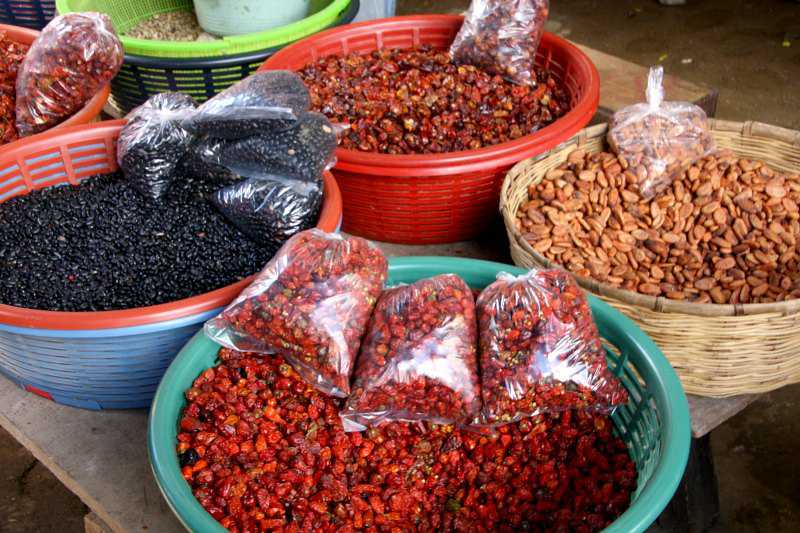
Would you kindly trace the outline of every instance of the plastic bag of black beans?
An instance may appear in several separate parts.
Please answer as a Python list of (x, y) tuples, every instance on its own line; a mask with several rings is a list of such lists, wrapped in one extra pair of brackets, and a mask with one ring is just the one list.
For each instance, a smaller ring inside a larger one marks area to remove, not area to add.
[(121, 130), (117, 146), (117, 160), (126, 177), (141, 194), (152, 199), (159, 199), (166, 193), (173, 181), (176, 168), (186, 153), (193, 136), (181, 126), (181, 122), (194, 111), (196, 104), (190, 96), (182, 93), (162, 93), (152, 97), (127, 115), (128, 122)]
[(270, 176), (261, 178), (250, 178), (219, 190), (212, 198), (214, 205), (241, 231), (253, 241), (261, 245), (271, 253), (275, 253), (290, 237), (299, 232), (313, 227), (316, 223), (323, 196), (322, 180), (313, 181), (299, 180), (289, 176)]
[(307, 180), (318, 180), (324, 170), (330, 167), (333, 161), (333, 153), (337, 145), (337, 137), (334, 128), (324, 115), (317, 113), (303, 113), (298, 119), (296, 124), (290, 129), (282, 131), (272, 131), (237, 140), (220, 142), (211, 149), (203, 151), (202, 155), (209, 163), (223, 166), (240, 175), (254, 177), (288, 174)]
[(213, 156), (219, 152), (221, 144), (225, 143), (226, 141), (205, 136), (201, 136), (192, 141), (180, 162), (176, 171), (177, 175), (185, 175), (209, 183), (227, 183), (234, 180), (242, 178), (222, 165), (213, 162)]
[(201, 105), (195, 114), (185, 120), (183, 126), (196, 134), (206, 134), (215, 138), (239, 139), (270, 130), (281, 130), (292, 126), (300, 114), (308, 110), (310, 106), (310, 98), (308, 90), (299, 76), (291, 71), (269, 71), (254, 74), (232, 86)]

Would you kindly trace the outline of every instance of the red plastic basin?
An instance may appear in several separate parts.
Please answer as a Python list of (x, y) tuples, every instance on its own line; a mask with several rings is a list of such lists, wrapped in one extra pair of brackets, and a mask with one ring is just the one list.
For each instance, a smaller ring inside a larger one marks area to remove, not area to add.
[[(52, 130), (8, 144), (0, 153), (0, 202), (39, 189), (63, 183), (77, 185), (81, 179), (99, 174), (114, 172), (118, 169), (115, 144), (125, 120), (116, 120), (95, 124), (69, 127)], [(92, 330), (147, 325), (187, 317), (225, 306), (252, 281), (251, 277), (208, 293), (164, 304), (124, 310), (95, 312), (61, 312), (36, 310), (0, 304), (0, 324), (22, 327), (58, 330)], [(324, 198), (317, 227), (328, 232), (336, 231), (341, 218), (342, 200), (336, 181), (327, 171), (324, 176)]]
[[(336, 151), (337, 163), (333, 170), (342, 192), (344, 202), (343, 229), (350, 233), (382, 241), (411, 244), (444, 243), (470, 239), (484, 232), (497, 216), (500, 187), (505, 174), (515, 163), (553, 148), (583, 128), (595, 114), (599, 100), (599, 75), (591, 60), (574, 45), (552, 34), (545, 33), (537, 53), (537, 65), (548, 68), (569, 93), (572, 109), (552, 124), (517, 140), (475, 150), (427, 155), (391, 155), (340, 149)], [(259, 70), (279, 69), (298, 70), (322, 57), (352, 53), (367, 53), (380, 48), (407, 48), (425, 44), (440, 48), (449, 47), (464, 19), (460, 16), (438, 15), (417, 15), (357, 23), (319, 33), (280, 50), (265, 62)]]

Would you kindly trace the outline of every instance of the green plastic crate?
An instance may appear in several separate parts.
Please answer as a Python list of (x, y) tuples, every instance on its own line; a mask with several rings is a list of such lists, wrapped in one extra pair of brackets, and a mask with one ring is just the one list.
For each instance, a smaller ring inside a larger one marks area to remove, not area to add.
[[(605, 531), (615, 533), (632, 533), (644, 531), (655, 521), (671, 499), (681, 479), (688, 459), (690, 440), (690, 421), (687, 400), (676, 374), (654, 342), (626, 317), (598, 299), (590, 296), (590, 305), (600, 332), (609, 345), (607, 351), (610, 367), (625, 385), (630, 397), (628, 404), (617, 409), (612, 417), (617, 432), (627, 445), (638, 471), (638, 486), (630, 508)], [(159, 387), (151, 408), (148, 433), (148, 449), (153, 472), (164, 497), (181, 522), (191, 531), (216, 532), (224, 533), (222, 526), (211, 517), (196, 500), (181, 473), (176, 452), (178, 419), (185, 404), (183, 393), (204, 369), (218, 364), (218, 346), (200, 332), (188, 343), (171, 364)], [(492, 282), (499, 271), (521, 274), (523, 269), (502, 264), (470, 259), (435, 257), (407, 257), (389, 259), (389, 283), (410, 283), (419, 279), (443, 273), (457, 273), (473, 288), (482, 288)]]
[(309, 16), (292, 24), (261, 32), (223, 38), (215, 41), (201, 42), (178, 42), (137, 39), (122, 35), (142, 20), (156, 14), (181, 10), (188, 11), (193, 10), (193, 0), (56, 0), (57, 12), (61, 14), (72, 12), (89, 11), (103, 12), (109, 15), (122, 42), (126, 53), (143, 56), (177, 58), (190, 58), (213, 57), (244, 53), (282, 46), (311, 35), (327, 28), (337, 21), (342, 13), (347, 10), (351, 0), (311, 0)]

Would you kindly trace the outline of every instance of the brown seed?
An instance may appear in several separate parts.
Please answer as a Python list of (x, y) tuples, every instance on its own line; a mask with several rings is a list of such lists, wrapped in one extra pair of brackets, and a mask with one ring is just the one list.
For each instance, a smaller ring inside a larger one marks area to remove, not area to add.
[(786, 190), (783, 184), (778, 180), (771, 180), (767, 185), (765, 189), (766, 193), (771, 197), (776, 198), (783, 198), (786, 194)]
[(715, 268), (718, 270), (723, 271), (728, 270), (736, 266), (735, 258), (730, 257), (726, 257), (716, 263)]
[(707, 278), (702, 278), (694, 282), (694, 287), (702, 291), (707, 291), (711, 289), (717, 281), (712, 277), (705, 277)]
[(727, 219), (727, 214), (725, 209), (719, 206), (713, 213), (713, 218), (716, 223), (721, 225), (726, 223)]
[(638, 287), (638, 291), (644, 294), (651, 295), (658, 295), (662, 292), (658, 285), (651, 283), (641, 283)]

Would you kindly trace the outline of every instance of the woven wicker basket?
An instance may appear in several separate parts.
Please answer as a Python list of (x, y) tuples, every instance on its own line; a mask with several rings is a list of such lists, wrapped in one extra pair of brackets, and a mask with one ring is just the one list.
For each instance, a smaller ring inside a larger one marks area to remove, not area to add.
[[(739, 304), (735, 305), (695, 304), (646, 295), (620, 289), (586, 278), (578, 278), (581, 285), (632, 318), (659, 345), (678, 373), (687, 392), (703, 396), (724, 397), (748, 393), (762, 393), (800, 381), (800, 299), (768, 304)], [(568, 154), (578, 147), (590, 151), (606, 150), (607, 124), (586, 128), (549, 153), (520, 162), (508, 174), (502, 187), (500, 207), (509, 237), (512, 258), (517, 265), (528, 267), (539, 266), (558, 267), (533, 249), (514, 227), (515, 215), (520, 205), (528, 199), (528, 186), (539, 181), (548, 171), (564, 162)], [(759, 123), (711, 120), (711, 128), (718, 147), (730, 149), (739, 155), (764, 161), (774, 168), (791, 173), (800, 173), (800, 132)]]

